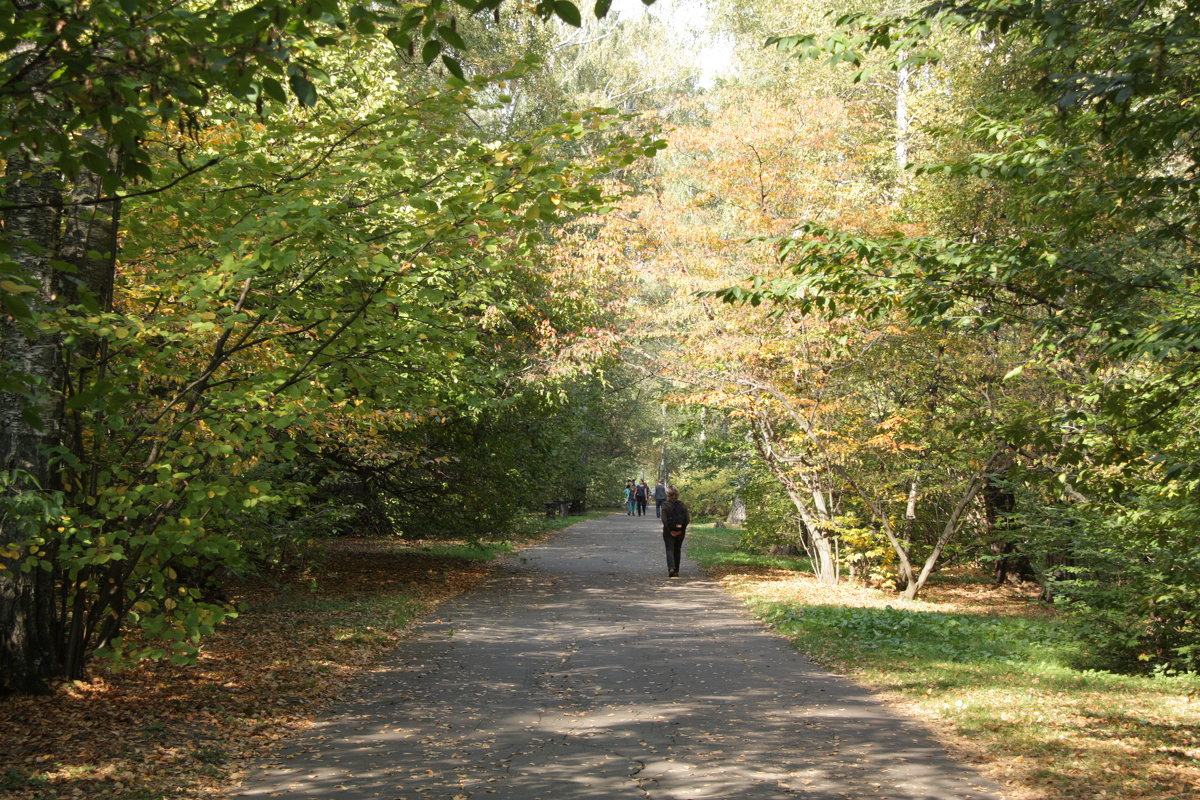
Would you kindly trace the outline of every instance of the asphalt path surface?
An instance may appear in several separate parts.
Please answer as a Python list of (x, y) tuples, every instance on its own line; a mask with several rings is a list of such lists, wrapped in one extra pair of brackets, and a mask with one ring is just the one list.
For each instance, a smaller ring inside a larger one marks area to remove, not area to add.
[(999, 790), (945, 752), (918, 723), (887, 709), (864, 689), (815, 667), (766, 630), (685, 558), (679, 578), (667, 579), (661, 532), (652, 514), (644, 518), (615, 515), (578, 524), (511, 559), (487, 583), (443, 606), (340, 706), (251, 772), (231, 797), (337, 798), (341, 800), (592, 800), (702, 800), (785, 800), (999, 800)]

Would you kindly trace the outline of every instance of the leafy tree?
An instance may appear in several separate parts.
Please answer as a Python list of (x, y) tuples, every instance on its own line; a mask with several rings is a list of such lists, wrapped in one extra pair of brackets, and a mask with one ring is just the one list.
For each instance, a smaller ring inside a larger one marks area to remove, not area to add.
[[(654, 149), (653, 140), (619, 135), (582, 153), (560, 153), (559, 142), (595, 137), (610, 124), (597, 114), (577, 115), (520, 141), (489, 143), (463, 134), (463, 122), (494, 84), (467, 76), (453, 50), (467, 49), (447, 4), (263, 3), (238, 8), (157, 3), (25, 3), (5, 16), (0, 103), (6, 110), (3, 262), (5, 391), (0, 407), (4, 479), (0, 611), (0, 664), (11, 688), (34, 689), (54, 675), (78, 676), (92, 653), (185, 659), (226, 610), (204, 599), (201, 573), (241, 563), (241, 546), (224, 521), (261, 506), (302, 501), (312, 490), (292, 472), (280, 478), (268, 468), (322, 447), (315, 431), (338, 429), (352, 439), (375, 427), (397, 426), (492, 409), (498, 377), (537, 346), (539, 305), (515, 299), (537, 289), (540, 230), (604, 202), (597, 176)], [(450, 72), (451, 87), (434, 91), (388, 78), (409, 48)], [(363, 86), (352, 51), (385, 66), (370, 103), (349, 102)], [(574, 4), (537, 4), (536, 13), (580, 24)], [(483, 15), (501, 4), (484, 2), (465, 11)], [(143, 639), (122, 636), (126, 623), (141, 629)]]
[(1048, 479), (1063, 499), (1044, 510), (1025, 509), (1034, 544), (1067, 565), (1056, 588), (1103, 632), (1095, 637), (1118, 663), (1194, 668), (1197, 642), (1194, 563), (1178, 554), (1194, 550), (1195, 437), (1191, 433), (1195, 394), (1194, 228), (1196, 9), (1190, 4), (1003, 3), (984, 6), (932, 3), (905, 15), (848, 15), (836, 35), (783, 38), (780, 46), (862, 65), (866, 51), (886, 54), (892, 67), (913, 58), (938, 59), (926, 46), (931, 29), (971, 31), (990, 53), (971, 116), (944, 131), (943, 160), (920, 168), (930, 187), (979, 201), (974, 218), (933, 201), (930, 235), (866, 238), (827, 226), (808, 225), (780, 244), (795, 274), (766, 288), (759, 297), (807, 306), (813, 297), (833, 297), (867, 315), (890, 314), (898, 305), (912, 323), (964, 330), (1025, 330), (1027, 370), (1039, 369), (1063, 381), (1055, 404), (1005, 421), (1006, 435), (1020, 448), (1028, 479)]

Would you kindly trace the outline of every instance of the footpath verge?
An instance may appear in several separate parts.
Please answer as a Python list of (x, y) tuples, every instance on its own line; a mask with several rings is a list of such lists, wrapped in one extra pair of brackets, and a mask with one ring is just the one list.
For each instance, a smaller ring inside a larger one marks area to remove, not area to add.
[(804, 558), (749, 555), (736, 550), (737, 532), (706, 524), (689, 529), (689, 555), (764, 622), (818, 664), (869, 687), (889, 703), (924, 721), (954, 753), (972, 762), (1021, 800), (1186, 800), (1200, 796), (1200, 676), (1132, 676), (1072, 667), (1075, 648), (1053, 609), (1038, 601), (1035, 587), (993, 587), (983, 578), (962, 573), (941, 575), (927, 587), (923, 600), (907, 603), (890, 592), (845, 583), (831, 587), (815, 582)]
[(91, 681), (60, 684), (50, 696), (12, 696), (0, 702), (0, 795), (9, 800), (183, 800), (218, 797), (244, 762), (268, 752), (276, 741), (305, 726), (355, 679), (372, 670), (407, 632), (412, 622), (490, 575), (495, 557), (518, 550), (586, 517), (536, 521), (521, 540), (473, 546), (465, 542), (347, 539), (332, 542), (319, 565), (307, 571), (243, 582), (226, 589), (246, 610), (204, 641), (201, 659), (192, 667), (150, 662), (122, 672), (97, 670)]

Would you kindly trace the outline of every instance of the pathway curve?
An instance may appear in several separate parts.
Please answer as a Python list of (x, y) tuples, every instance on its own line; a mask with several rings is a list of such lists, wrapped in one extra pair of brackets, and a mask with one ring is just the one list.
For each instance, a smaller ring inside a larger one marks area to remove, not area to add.
[(761, 626), (686, 559), (681, 578), (668, 580), (657, 521), (622, 514), (581, 523), (513, 559), (485, 584), (445, 605), (340, 707), (251, 773), (232, 797), (337, 798), (341, 800), (623, 800), (786, 800), (998, 800), (1002, 795), (969, 768), (951, 759), (920, 726), (886, 709), (865, 690), (813, 666)]

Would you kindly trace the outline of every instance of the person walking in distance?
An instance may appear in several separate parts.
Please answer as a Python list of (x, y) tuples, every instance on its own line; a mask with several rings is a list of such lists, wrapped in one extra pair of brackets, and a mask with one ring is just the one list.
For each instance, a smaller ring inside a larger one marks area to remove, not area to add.
[(668, 577), (677, 577), (679, 572), (682, 546), (690, 519), (690, 514), (686, 505), (679, 500), (678, 490), (672, 485), (666, 489), (666, 500), (661, 509), (661, 519), (663, 526), (663, 539), (665, 546), (668, 571)]
[(636, 503), (635, 490), (634, 484), (632, 480), (627, 480), (624, 491), (624, 503), (627, 511), (627, 515), (633, 515)]
[(661, 518), (661, 508), (667, 497), (666, 488), (662, 479), (659, 480), (653, 490), (653, 498), (656, 504), (656, 518)]
[(642, 477), (635, 488), (638, 516), (643, 516), (646, 512), (650, 490)]

